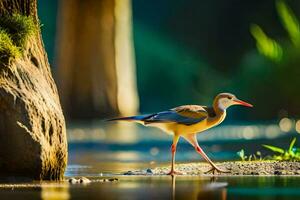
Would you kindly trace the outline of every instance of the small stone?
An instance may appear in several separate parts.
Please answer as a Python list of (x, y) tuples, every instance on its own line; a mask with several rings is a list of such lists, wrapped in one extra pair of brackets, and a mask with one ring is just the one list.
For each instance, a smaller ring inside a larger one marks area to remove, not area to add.
[(275, 170), (274, 173), (274, 175), (282, 175), (282, 172), (277, 170)]
[(127, 171), (129, 172), (125, 172), (124, 175), (133, 175), (135, 174), (131, 171)]
[(146, 171), (146, 173), (151, 174), (153, 174), (152, 168), (151, 170), (149, 167)]
[(91, 180), (85, 177), (82, 177), (79, 179), (79, 183), (86, 184), (91, 183)]
[(109, 178), (108, 181), (112, 182), (117, 181), (119, 180), (116, 178)]
[(74, 178), (70, 178), (68, 181), (69, 183), (74, 184), (78, 183), (78, 180)]
[(113, 182), (118, 181), (118, 178), (107, 178), (103, 179), (100, 179), (99, 182)]
[(254, 171), (253, 172), (252, 170), (251, 175), (259, 175), (259, 173)]

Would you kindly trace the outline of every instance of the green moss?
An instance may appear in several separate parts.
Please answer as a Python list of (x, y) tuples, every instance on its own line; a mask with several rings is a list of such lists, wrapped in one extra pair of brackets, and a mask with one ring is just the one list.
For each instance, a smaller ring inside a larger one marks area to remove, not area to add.
[(31, 17), (23, 16), (19, 14), (15, 14), (11, 15), (2, 15), (0, 18), (0, 62), (6, 64), (10, 59), (19, 57), (23, 52), (25, 49), (26, 42), (30, 36), (31, 35), (37, 32), (38, 28), (38, 27), (34, 22), (33, 18)]
[(20, 54), (20, 49), (16, 46), (13, 43), (10, 37), (5, 31), (1, 30), (0, 31), (0, 60), (1, 64), (5, 64), (9, 62), (11, 58), (17, 58)]
[(0, 21), (0, 28), (2, 29), (9, 34), (14, 44), (20, 48), (24, 48), (25, 45), (27, 40), (30, 35), (36, 32), (37, 28), (32, 18), (32, 17), (23, 16), (19, 14), (14, 14), (11, 16), (7, 15), (1, 16)]

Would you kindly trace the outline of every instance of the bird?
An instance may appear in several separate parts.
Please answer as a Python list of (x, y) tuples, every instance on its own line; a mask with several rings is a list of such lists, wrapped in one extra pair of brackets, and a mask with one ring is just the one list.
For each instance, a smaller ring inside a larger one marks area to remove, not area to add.
[(211, 172), (215, 173), (215, 171), (225, 173), (230, 171), (228, 171), (220, 168), (210, 159), (199, 145), (197, 139), (197, 134), (205, 131), (220, 124), (226, 117), (226, 110), (231, 106), (235, 105), (239, 105), (249, 107), (254, 107), (250, 104), (237, 98), (234, 94), (228, 93), (219, 93), (214, 99), (212, 106), (190, 105), (184, 105), (170, 109), (165, 111), (149, 114), (125, 117), (115, 118), (107, 120), (110, 121), (123, 121), (136, 122), (141, 124), (145, 126), (155, 127), (160, 129), (165, 132), (173, 136), (173, 142), (171, 146), (171, 152), (172, 156), (171, 165), (171, 171), (166, 175), (172, 175), (172, 176), (181, 174), (183, 173), (175, 171), (175, 161), (176, 149), (178, 142), (181, 137), (183, 138), (193, 146), (197, 153), (201, 155), (211, 166), (211, 169), (205, 173)]

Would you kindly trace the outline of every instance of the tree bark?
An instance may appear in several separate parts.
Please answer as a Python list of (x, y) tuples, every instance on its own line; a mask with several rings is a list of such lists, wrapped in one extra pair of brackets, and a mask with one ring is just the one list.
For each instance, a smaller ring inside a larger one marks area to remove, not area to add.
[[(57, 70), (58, 86), (64, 110), (67, 116), (72, 119), (101, 118), (106, 118), (115, 115), (119, 115), (134, 114), (137, 110), (138, 104), (135, 79), (135, 70), (131, 37), (131, 25), (130, 0), (121, 1), (113, 0), (72, 0), (74, 1), (61, 0), (59, 7), (59, 17), (56, 64)], [(122, 22), (118, 21), (122, 16), (118, 18), (116, 14), (121, 11), (116, 9), (121, 2), (128, 6), (122, 7), (128, 11), (124, 13), (127, 20)], [(123, 29), (123, 25), (128, 28)], [(118, 38), (116, 33), (120, 33)], [(124, 34), (122, 39), (120, 34)]]
[(36, 0), (2, 0), (0, 3), (0, 16), (18, 14), (32, 17), (37, 28), (37, 32), (29, 36), (26, 42), (21, 56), (6, 63), (1, 63), (0, 72), (0, 174), (1, 178), (10, 176), (19, 177), (25, 177), (34, 179), (61, 180), (63, 177), (67, 162), (67, 144), (65, 122), (60, 104), (56, 86), (52, 77), (47, 57), (43, 45), (39, 28), (37, 12), (37, 4)]

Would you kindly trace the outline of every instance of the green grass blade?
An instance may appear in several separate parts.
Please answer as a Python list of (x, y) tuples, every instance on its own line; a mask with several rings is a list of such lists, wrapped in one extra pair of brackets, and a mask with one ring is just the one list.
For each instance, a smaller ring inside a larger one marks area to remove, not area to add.
[(295, 139), (294, 137), (290, 144), (289, 148), (289, 152), (292, 152), (294, 145), (296, 141), (296, 137)]
[(285, 2), (286, 1), (279, 0), (276, 2), (276, 6), (278, 14), (284, 27), (288, 33), (292, 41), (296, 46), (300, 45), (300, 33), (299, 22), (292, 10), (289, 8)]
[(269, 145), (263, 145), (264, 147), (274, 152), (280, 153), (283, 154), (285, 152), (284, 149), (277, 147)]
[(281, 47), (279, 43), (267, 36), (265, 32), (263, 31), (261, 27), (255, 24), (252, 24), (250, 27), (250, 31), (252, 35), (255, 39), (256, 41), (256, 45), (259, 52), (266, 57), (272, 60), (273, 61), (277, 62), (281, 61), (283, 54), (282, 48)]
[(238, 153), (237, 151), (237, 155), (242, 159), (240, 160), (245, 161), (245, 156), (244, 149), (241, 149)]

